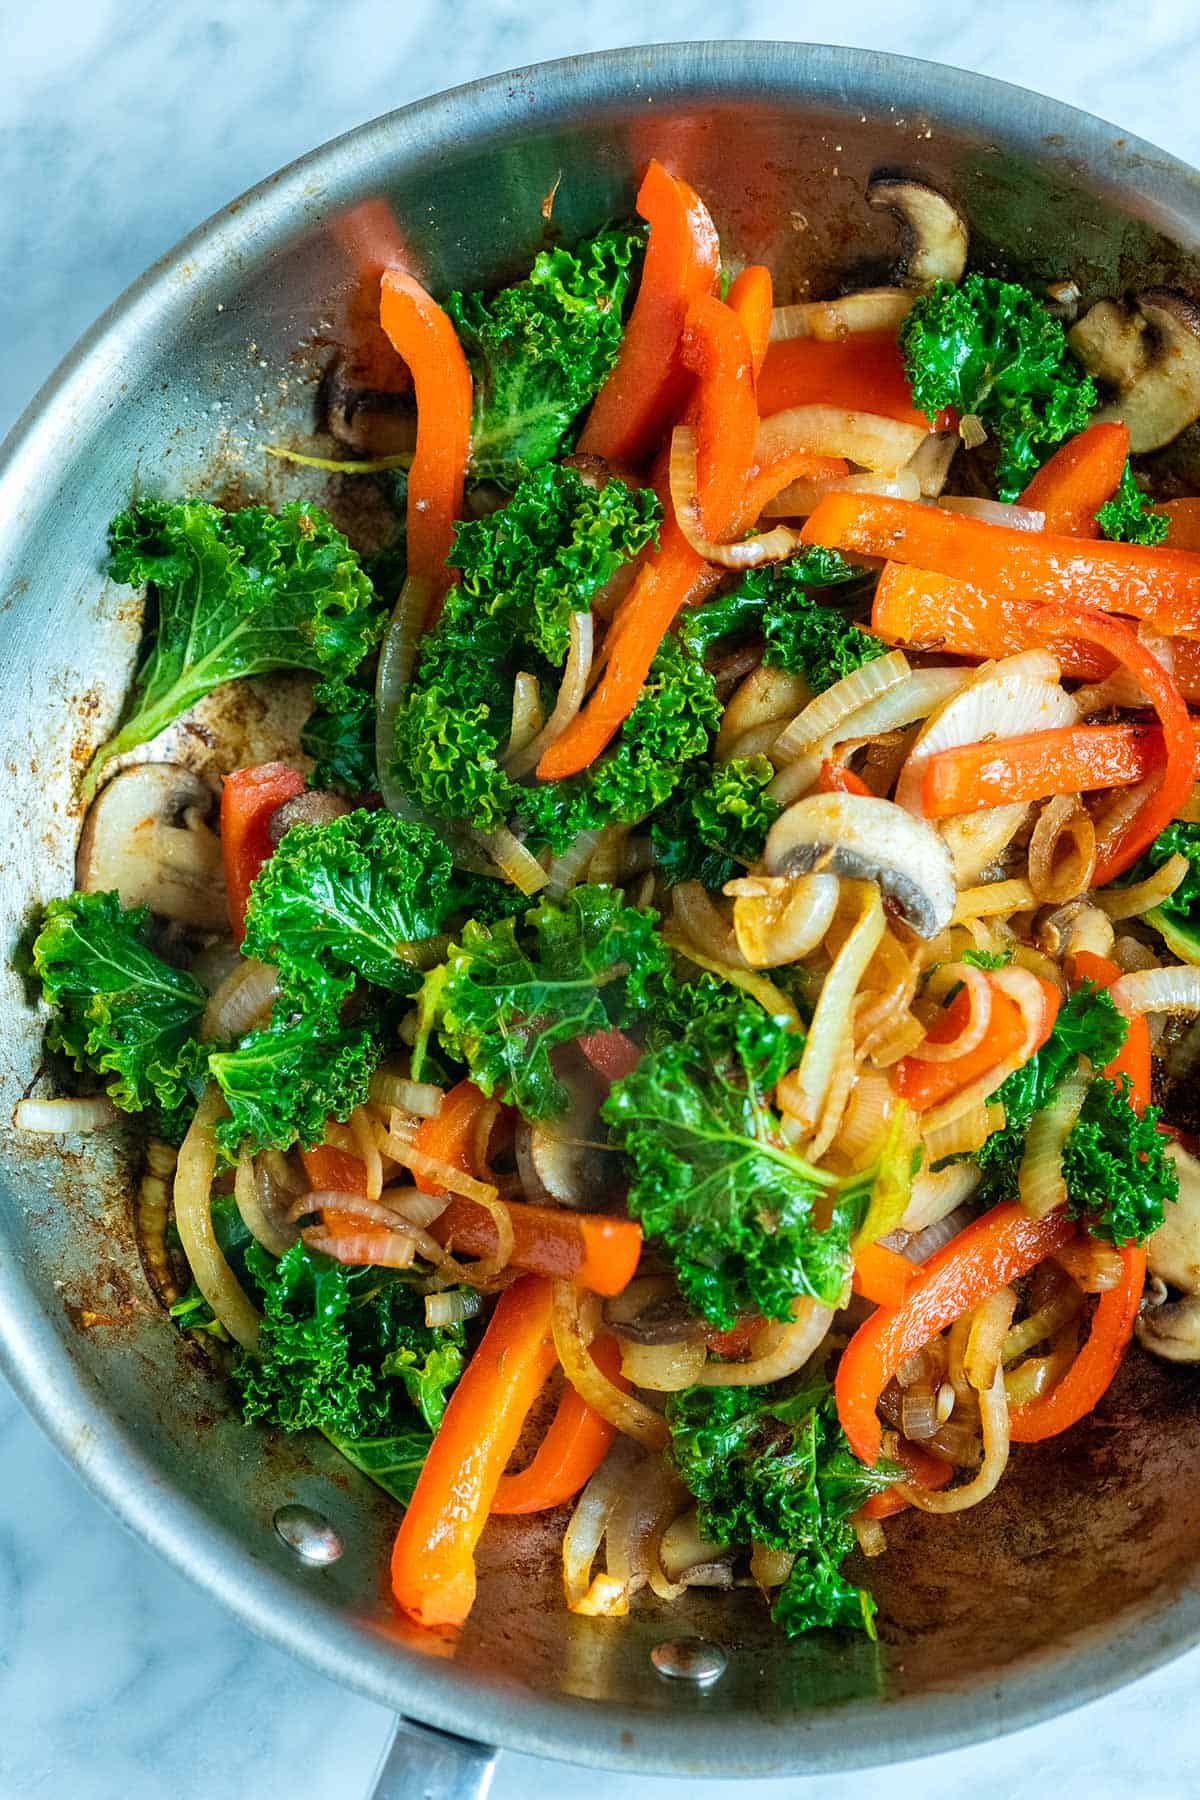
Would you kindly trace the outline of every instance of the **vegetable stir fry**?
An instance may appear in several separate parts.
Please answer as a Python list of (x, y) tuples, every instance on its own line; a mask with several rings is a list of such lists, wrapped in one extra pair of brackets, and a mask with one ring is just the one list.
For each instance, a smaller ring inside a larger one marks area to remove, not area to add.
[[(1200, 1027), (1200, 498), (1154, 499), (1142, 460), (1200, 415), (1194, 306), (1160, 290), (1082, 312), (1070, 281), (1043, 292), (968, 269), (968, 226), (944, 197), (903, 179), (874, 183), (866, 198), (901, 215), (908, 246), (894, 286), (778, 305), (765, 267), (740, 267), (686, 180), (652, 161), (631, 219), (541, 253), (512, 287), (434, 298), (399, 266), (368, 279), (370, 347), (349, 345), (325, 423), (338, 440), (292, 456), (375, 484), (397, 513), (389, 550), (366, 558), (315, 500), (229, 511), (202, 498), (140, 498), (111, 523), (108, 574), (146, 592), (146, 646), (123, 713), (87, 771), (78, 892), (49, 901), (32, 956), (49, 1014), (48, 1051), (76, 1097), (23, 1101), (16, 1122), (32, 1130), (96, 1129), (135, 1114), (146, 1135), (137, 1217), (147, 1275), (175, 1321), (226, 1367), (250, 1423), (324, 1435), (399, 1507), (391, 1580), (397, 1607), (425, 1627), (461, 1626), (475, 1600), (475, 1550), (492, 1514), (556, 1513), (567, 1607), (608, 1617), (703, 1586), (757, 1585), (781, 1630), (878, 1629), (868, 1572), (899, 1512), (959, 1513), (989, 1499), (1017, 1448), (1073, 1428), (1101, 1403), (1133, 1339), (1174, 1361), (1200, 1360), (1200, 1169), (1194, 1089)], [(307, 671), (312, 711), (288, 759), (225, 771), (220, 790), (154, 756), (159, 734), (224, 683)]]

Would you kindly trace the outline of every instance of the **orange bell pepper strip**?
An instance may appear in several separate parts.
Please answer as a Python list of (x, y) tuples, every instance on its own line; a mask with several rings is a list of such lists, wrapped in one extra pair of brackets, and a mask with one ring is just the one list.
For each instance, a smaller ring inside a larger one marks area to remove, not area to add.
[(847, 766), (828, 757), (821, 764), (818, 774), (817, 787), (820, 792), (838, 792), (870, 796), (872, 791), (864, 780)]
[(1182, 810), (1195, 780), (1196, 744), (1188, 709), (1170, 671), (1138, 638), (1127, 623), (1081, 606), (1063, 604), (1041, 608), (1024, 608), (1032, 641), (1068, 633), (1094, 645), (1130, 671), (1153, 706), (1162, 727), (1164, 747), (1163, 774), (1157, 788), (1150, 792), (1133, 816), (1098, 843), (1093, 885), (1102, 886), (1128, 869), (1159, 834)]
[[(1137, 723), (1069, 726), (957, 747), (930, 756), (922, 784), (922, 807), (926, 818), (938, 819), (1004, 804), (1034, 801), (1058, 795), (1112, 789), (1134, 785), (1163, 767), (1165, 760), (1164, 736), (1160, 727)], [(1191, 720), (1194, 748), (1200, 751), (1200, 719)]]
[(1100, 529), (1095, 513), (1112, 497), (1120, 483), (1129, 451), (1129, 433), (1122, 423), (1095, 423), (1062, 445), (1037, 472), (1018, 498), (1017, 505), (1045, 513), (1044, 531), (1054, 534), (1099, 539)]
[(926, 415), (915, 408), (901, 353), (893, 334), (861, 332), (833, 342), (804, 337), (771, 342), (758, 381), (758, 404), (762, 417), (801, 405), (822, 404), (886, 416), (910, 424), (936, 428)]
[(646, 464), (681, 411), (692, 379), (678, 357), (686, 316), (693, 301), (715, 290), (720, 254), (716, 230), (702, 201), (686, 183), (670, 174), (656, 159), (650, 161), (637, 196), (637, 212), (651, 226), (638, 291), (615, 365), (597, 395), (578, 441), (578, 451), (615, 462)]
[[(1029, 640), (1019, 617), (1014, 615), (1008, 603), (964, 582), (897, 563), (887, 563), (879, 579), (873, 604), (871, 630), (886, 642), (969, 657), (1000, 658), (1028, 647)], [(1100, 680), (1113, 672), (1115, 661), (1088, 643), (1056, 638), (1049, 644), (1067, 677), (1089, 681)], [(1172, 641), (1175, 680), (1187, 699), (1200, 700), (1200, 640), (1178, 637)]]
[(1109, 1387), (1131, 1339), (1142, 1296), (1146, 1271), (1146, 1246), (1130, 1245), (1119, 1248), (1124, 1268), (1119, 1284), (1101, 1294), (1094, 1311), (1088, 1338), (1063, 1376), (1043, 1396), (1010, 1410), (1009, 1424), (1011, 1440), (1020, 1443), (1038, 1442), (1062, 1432), (1091, 1412)]
[(878, 1243), (857, 1244), (853, 1250), (853, 1290), (880, 1307), (893, 1308), (902, 1304), (918, 1267), (900, 1254)]
[(1165, 541), (1169, 548), (1195, 552), (1200, 551), (1200, 497), (1185, 497), (1165, 504), (1150, 507), (1148, 511), (1165, 516), (1168, 521), (1168, 529)]
[[(564, 1503), (580, 1491), (603, 1460), (615, 1436), (616, 1428), (592, 1409), (568, 1383), (550, 1426), (529, 1464), (519, 1472), (502, 1475), (491, 1509), (495, 1515), (525, 1515), (540, 1512)], [(589, 1349), (593, 1361), (613, 1385), (626, 1392), (630, 1385), (620, 1370), (620, 1347), (615, 1337), (605, 1332), (594, 1339)]]
[(698, 297), (688, 311), (680, 349), (681, 363), (697, 376), (697, 501), (704, 534), (715, 542), (723, 541), (744, 508), (746, 487), (753, 467), (758, 421), (751, 350), (747, 332), (735, 310), (711, 294)]
[(773, 285), (770, 271), (763, 265), (748, 265), (733, 281), (726, 297), (728, 306), (737, 314), (745, 329), (750, 348), (753, 370), (756, 380), (760, 373), (769, 347), (773, 297)]
[(580, 1050), (596, 1074), (609, 1085), (629, 1074), (638, 1066), (642, 1053), (640, 1047), (622, 1031), (613, 1028), (582, 1036), (577, 1040)]
[(911, 501), (840, 491), (824, 497), (801, 531), (803, 543), (824, 545), (853, 555), (878, 556), (960, 579), (985, 589), (999, 601), (1035, 601), (1127, 613), (1150, 620), (1164, 633), (1200, 636), (1200, 557), (1188, 552), (1117, 542), (1090, 542), (1076, 538), (1018, 530)]
[[(489, 1103), (482, 1091), (470, 1080), (461, 1080), (444, 1095), (439, 1112), (434, 1116), (422, 1120), (414, 1137), (414, 1147), (423, 1154), (469, 1174), (477, 1174), (476, 1140), (479, 1116)], [(441, 1191), (437, 1183), (425, 1176), (415, 1175), (414, 1179), (420, 1190), (433, 1194)]]
[[(1126, 1037), (1120, 1051), (1101, 1072), (1106, 1076), (1118, 1081), (1123, 1074), (1130, 1077), (1130, 1102), (1139, 1113), (1144, 1112), (1151, 1099), (1151, 1044), (1147, 1017), (1140, 1015), (1130, 1020)], [(1124, 973), (1115, 962), (1090, 951), (1078, 951), (1072, 957), (1072, 971), (1077, 982), (1088, 978), (1102, 988), (1109, 989)]]
[(224, 777), (220, 809), (220, 833), (224, 876), (230, 919), (235, 942), (240, 944), (245, 934), (245, 915), (252, 883), (274, 850), (269, 830), (271, 817), (280, 806), (304, 791), (305, 779), (297, 770), (279, 761), (233, 771)]
[[(929, 1490), (938, 1490), (948, 1485), (954, 1472), (954, 1466), (943, 1459), (933, 1455), (908, 1439), (900, 1438), (895, 1459), (903, 1464), (911, 1481)], [(906, 1510), (912, 1504), (893, 1487), (871, 1496), (858, 1510), (858, 1516), (866, 1519), (883, 1520)]]
[(879, 1308), (859, 1327), (840, 1358), (834, 1384), (839, 1419), (855, 1455), (872, 1466), (881, 1454), (882, 1428), (875, 1407), (902, 1362), (957, 1318), (1064, 1247), (1078, 1228), (1060, 1209), (1036, 1221), (1016, 1202), (1001, 1204), (971, 1223), (919, 1268), (902, 1305), (894, 1309)]
[[(894, 1067), (893, 1084), (898, 1095), (920, 1113), (944, 1101), (1019, 1051), (1025, 1039), (1026, 1027), (1021, 1009), (1009, 996), (993, 986), (991, 1018), (983, 1042), (952, 1061), (927, 1061), (914, 1054), (901, 1058)], [(962, 989), (929, 1028), (927, 1038), (934, 1043), (949, 1043), (964, 1030), (970, 1013), (970, 994)], [(1050, 1000), (1051, 983), (1042, 983), (1049, 1017), (1043, 1021), (1043, 1033), (1035, 1048), (1049, 1036), (1057, 1010), (1057, 989)]]
[[(503, 1202), (513, 1229), (512, 1265), (544, 1276), (571, 1280), (577, 1285), (607, 1297), (622, 1292), (636, 1272), (642, 1249), (642, 1228), (636, 1221), (523, 1202)], [(452, 1195), (445, 1209), (428, 1227), (432, 1236), (451, 1249), (485, 1257), (495, 1252), (498, 1241), (497, 1227), (490, 1213), (473, 1201)]]
[[(299, 1152), (313, 1192), (328, 1192), (365, 1199), (367, 1191), (366, 1170), (362, 1160), (351, 1153), (329, 1145), (321, 1145)], [(351, 1204), (344, 1207), (322, 1206), (321, 1215), (327, 1230), (336, 1235), (368, 1237), (375, 1232), (387, 1237), (387, 1229), (355, 1213)]]
[(417, 407), (417, 440), (408, 480), (406, 518), (407, 576), (426, 583), (435, 602), (451, 582), (447, 561), (452, 549), (454, 523), (460, 514), (470, 445), (472, 382), (466, 359), (449, 317), (411, 276), (401, 270), (387, 269), (380, 283), (380, 324), (412, 375)]
[(396, 1603), (404, 1613), (425, 1627), (456, 1627), (467, 1618), (476, 1594), (475, 1552), (499, 1484), (528, 1414), (556, 1362), (552, 1331), (552, 1291), (550, 1282), (530, 1275), (501, 1292), (484, 1335), (449, 1399), (442, 1422), (432, 1441), (393, 1547), (390, 1582)]

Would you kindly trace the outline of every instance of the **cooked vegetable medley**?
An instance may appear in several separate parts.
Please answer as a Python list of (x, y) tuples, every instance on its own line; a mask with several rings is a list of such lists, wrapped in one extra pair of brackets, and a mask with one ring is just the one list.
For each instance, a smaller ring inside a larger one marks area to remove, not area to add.
[[(50, 1014), (48, 1050), (76, 1097), (22, 1101), (16, 1123), (37, 1131), (96, 1129), (137, 1114), (146, 1137), (137, 1217), (146, 1273), (174, 1320), (228, 1370), (249, 1422), (324, 1436), (396, 1501), (395, 1603), (424, 1626), (460, 1626), (475, 1596), (475, 1549), (492, 1513), (557, 1512), (566, 1604), (578, 1614), (624, 1615), (644, 1588), (672, 1603), (694, 1585), (757, 1584), (782, 1631), (878, 1626), (867, 1573), (894, 1514), (963, 1512), (991, 1496), (1016, 1448), (1076, 1427), (1103, 1400), (1133, 1337), (1171, 1360), (1200, 1361), (1200, 1192), (1195, 1091), (1200, 1025), (1200, 496), (1155, 500), (1143, 459), (1200, 415), (1196, 307), (1163, 289), (1084, 310), (1070, 274), (1045, 293), (968, 269), (968, 227), (947, 199), (904, 179), (873, 183), (866, 199), (899, 214), (908, 242), (896, 285), (778, 306), (766, 268), (740, 267), (686, 180), (651, 162), (631, 221), (543, 251), (513, 287), (434, 299), (400, 268), (386, 270), (327, 390), (333, 442), (285, 453), (338, 479), (374, 484), (397, 518), (387, 549), (366, 557), (315, 501), (229, 511), (202, 498), (140, 498), (110, 525), (108, 575), (147, 594), (145, 647), (124, 711), (88, 771), (76, 893), (49, 901), (32, 956)], [(308, 671), (313, 707), (290, 759), (225, 771), (220, 793), (154, 748), (163, 730), (224, 683)]]

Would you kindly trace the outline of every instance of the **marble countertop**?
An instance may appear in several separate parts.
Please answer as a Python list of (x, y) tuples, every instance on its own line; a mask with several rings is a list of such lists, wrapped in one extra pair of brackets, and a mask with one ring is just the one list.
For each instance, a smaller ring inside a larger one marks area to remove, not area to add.
[[(316, 55), (331, 11), (312, 0), (77, 0), (23, 8), (0, 7), (6, 77), (0, 85), (0, 265), (6, 272), (6, 327), (0, 335), (0, 433), (84, 328), (156, 256), (220, 204), (313, 145), (408, 100), (496, 70), (574, 51), (644, 41), (647, 15), (641, 0), (584, 0), (565, 11), (539, 0), (338, 0), (335, 56)], [(367, 1793), (391, 1730), (385, 1709), (345, 1693), (257, 1640), (144, 1550), (101, 1510), (0, 1383), (0, 1797), (157, 1800), (165, 1793), (350, 1800)], [(1127, 0), (993, 0), (986, 7), (862, 0), (836, 14), (807, 0), (711, 0), (700, 15), (692, 0), (657, 0), (653, 36), (666, 40), (705, 35), (843, 41), (950, 62), (1045, 91), (1111, 119), (1193, 162), (1200, 162), (1200, 111), (1184, 99), (1200, 84), (1200, 37), (1191, 0), (1144, 0), (1132, 23)], [(1200, 1651), (1105, 1701), (1002, 1741), (896, 1768), (886, 1778), (892, 1800), (945, 1800), (966, 1792), (987, 1800), (1034, 1788), (1073, 1797), (1131, 1795), (1152, 1773), (1158, 1800), (1183, 1800), (1200, 1792), (1200, 1743), (1193, 1725)], [(496, 1800), (533, 1800), (563, 1791), (580, 1800), (669, 1800), (683, 1784), (605, 1776), (504, 1755), (493, 1790)], [(760, 1783), (756, 1794), (848, 1800), (861, 1776)], [(748, 1789), (715, 1783), (712, 1800)]]

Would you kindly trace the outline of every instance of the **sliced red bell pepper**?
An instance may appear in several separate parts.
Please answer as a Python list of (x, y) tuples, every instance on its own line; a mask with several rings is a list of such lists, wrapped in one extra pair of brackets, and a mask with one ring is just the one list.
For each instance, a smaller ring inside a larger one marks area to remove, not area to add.
[(758, 406), (762, 417), (801, 405), (822, 404), (886, 416), (906, 423), (934, 428), (927, 416), (914, 407), (900, 349), (892, 334), (860, 332), (834, 342), (804, 337), (770, 343), (758, 382)]
[(735, 279), (728, 290), (727, 303), (737, 314), (745, 328), (750, 348), (754, 375), (756, 379), (761, 371), (769, 346), (773, 299), (773, 285), (770, 271), (763, 265), (748, 265)]
[(615, 462), (642, 465), (650, 459), (681, 411), (692, 380), (678, 353), (687, 313), (693, 301), (715, 289), (720, 253), (716, 231), (702, 201), (685, 182), (669, 174), (658, 160), (650, 160), (635, 203), (650, 229), (638, 292), (615, 366), (597, 395), (578, 442), (579, 451)]
[(858, 493), (827, 494), (803, 527), (801, 539), (856, 555), (877, 556), (960, 579), (988, 591), (996, 600), (1029, 601), (1127, 613), (1151, 620), (1165, 633), (1200, 636), (1200, 557), (1188, 552), (1117, 542), (1088, 542), (1077, 538), (1024, 531), (914, 502)]
[(274, 850), (269, 831), (271, 818), (280, 806), (304, 792), (304, 777), (297, 770), (279, 761), (234, 771), (224, 777), (220, 813), (220, 831), (225, 885), (234, 940), (240, 945), (245, 933), (245, 915), (251, 884)]
[(680, 350), (682, 364), (696, 375), (697, 501), (703, 531), (711, 541), (720, 542), (729, 534), (745, 503), (745, 491), (753, 469), (758, 422), (751, 347), (745, 327), (733, 308), (708, 293), (694, 300), (687, 314)]
[[(926, 817), (935, 819), (1017, 802), (1030, 802), (1057, 795), (1106, 790), (1137, 784), (1165, 766), (1164, 736), (1160, 727), (1137, 723), (1107, 725), (1077, 725), (960, 746), (930, 756), (922, 782), (922, 807)], [(1200, 720), (1192, 720), (1194, 755), (1200, 751)]]
[(642, 1052), (638, 1045), (621, 1030), (612, 1029), (584, 1035), (577, 1040), (580, 1050), (595, 1072), (610, 1085), (629, 1074), (638, 1066)]
[(1048, 533), (1098, 539), (1101, 530), (1095, 513), (1112, 497), (1120, 483), (1128, 456), (1129, 434), (1124, 424), (1097, 422), (1063, 444), (1038, 471), (1018, 498), (1018, 505), (1045, 513), (1044, 528)]
[(472, 381), (466, 359), (449, 317), (411, 276), (401, 270), (387, 269), (380, 280), (380, 321), (385, 334), (412, 374), (417, 408), (417, 441), (408, 479), (406, 511), (406, 549), (408, 577), (426, 583), (435, 603), (448, 585), (452, 574), (446, 563), (452, 548), (454, 523), (460, 515), (470, 444)]
[[(920, 1113), (946, 1100), (1018, 1052), (1025, 1040), (1026, 1024), (1020, 1007), (1005, 993), (993, 986), (991, 1017), (986, 1036), (978, 1046), (951, 1061), (928, 1061), (914, 1054), (900, 1059), (894, 1067), (893, 1083), (899, 1096)], [(930, 1027), (927, 1036), (934, 1043), (949, 1043), (965, 1029), (971, 1004), (969, 992), (961, 990)], [(1051, 983), (1043, 981), (1042, 986), (1045, 1006), (1041, 1033), (1032, 1049), (1039, 1048), (1049, 1035), (1057, 1014), (1058, 994)]]
[[(943, 1459), (933, 1455), (908, 1439), (900, 1438), (895, 1459), (903, 1464), (911, 1481), (934, 1492), (948, 1485), (954, 1473), (954, 1466)], [(868, 1519), (883, 1520), (906, 1510), (912, 1504), (893, 1486), (870, 1497), (859, 1509), (858, 1516)]]
[(395, 1541), (391, 1563), (392, 1594), (401, 1610), (425, 1627), (459, 1626), (467, 1618), (476, 1593), (475, 1549), (525, 1420), (556, 1361), (552, 1330), (552, 1287), (549, 1281), (529, 1275), (501, 1292), (482, 1340), (453, 1392), (427, 1454)]
[[(549, 1428), (526, 1468), (501, 1477), (491, 1509), (496, 1515), (527, 1515), (547, 1510), (569, 1500), (582, 1489), (603, 1460), (615, 1436), (617, 1428), (597, 1414), (568, 1383)], [(591, 1359), (611, 1383), (622, 1391), (628, 1391), (630, 1384), (620, 1371), (620, 1344), (610, 1333), (601, 1333), (590, 1344)]]
[[(1120, 1051), (1101, 1072), (1116, 1081), (1125, 1073), (1130, 1077), (1130, 1102), (1140, 1114), (1150, 1103), (1152, 1090), (1151, 1045), (1148, 1020), (1143, 1014), (1129, 1021), (1127, 1035)], [(1076, 952), (1072, 959), (1073, 975), (1078, 982), (1088, 978), (1102, 988), (1110, 988), (1124, 973), (1117, 964), (1109, 959), (1085, 950)]]
[(1119, 1249), (1124, 1269), (1119, 1285), (1102, 1293), (1093, 1312), (1088, 1338), (1064, 1375), (1043, 1396), (1010, 1410), (1009, 1425), (1012, 1442), (1038, 1442), (1062, 1432), (1091, 1412), (1109, 1387), (1132, 1336), (1142, 1296), (1146, 1270), (1146, 1246), (1132, 1245)]
[[(604, 1296), (621, 1293), (636, 1272), (642, 1249), (642, 1228), (636, 1221), (525, 1202), (503, 1202), (513, 1229), (512, 1266), (550, 1277), (566, 1279)], [(445, 1209), (428, 1228), (433, 1236), (453, 1250), (483, 1257), (494, 1254), (498, 1244), (497, 1226), (490, 1212), (468, 1199), (452, 1195)]]
[(917, 1266), (902, 1255), (878, 1243), (857, 1244), (853, 1249), (853, 1274), (852, 1283), (854, 1291), (880, 1307), (891, 1308), (901, 1305), (917, 1271)]
[(1076, 1234), (1077, 1225), (1060, 1210), (1036, 1221), (1016, 1202), (998, 1205), (967, 1226), (920, 1267), (901, 1307), (875, 1310), (857, 1330), (839, 1361), (835, 1386), (838, 1416), (855, 1455), (872, 1466), (880, 1455), (882, 1431), (876, 1410), (880, 1397), (902, 1363), (952, 1322), (1062, 1248)]

